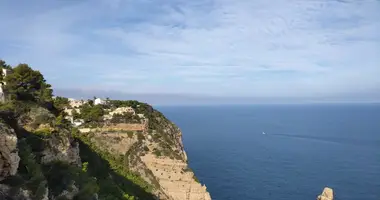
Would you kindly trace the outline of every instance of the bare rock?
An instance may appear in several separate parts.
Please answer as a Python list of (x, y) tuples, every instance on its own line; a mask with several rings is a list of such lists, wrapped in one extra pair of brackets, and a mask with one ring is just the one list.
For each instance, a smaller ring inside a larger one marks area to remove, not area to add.
[(61, 161), (76, 165), (76, 166), (80, 166), (81, 164), (79, 153), (79, 144), (72, 139), (70, 133), (64, 130), (61, 131), (63, 132), (58, 133), (54, 133), (48, 141), (46, 147), (42, 153), (42, 163), (47, 163), (55, 161)]
[(322, 194), (317, 197), (317, 200), (333, 200), (334, 198), (333, 194), (333, 190), (331, 188), (325, 187), (322, 193)]
[[(14, 200), (33, 200), (32, 196), (30, 191), (26, 190), (21, 188), (17, 190), (15, 190), (11, 192), (12, 188), (11, 187), (6, 185), (0, 184), (0, 198), (1, 200), (5, 199)], [(46, 200), (48, 199), (43, 199)]]
[(18, 155), (17, 142), (17, 138), (15, 133), (13, 129), (12, 129), (8, 126), (0, 122), (0, 181), (5, 179), (7, 177), (16, 174), (19, 164), (20, 159)]
[(74, 197), (77, 193), (78, 195), (79, 189), (75, 186), (74, 182), (70, 187), (70, 192), (69, 190), (65, 190), (55, 199), (74, 199)]

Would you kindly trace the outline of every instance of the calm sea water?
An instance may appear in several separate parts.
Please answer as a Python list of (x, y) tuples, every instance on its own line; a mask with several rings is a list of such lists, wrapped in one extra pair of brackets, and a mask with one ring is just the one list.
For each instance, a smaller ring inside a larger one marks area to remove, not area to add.
[(325, 186), (333, 187), (337, 200), (380, 200), (380, 105), (256, 105), (254, 106), (235, 106), (161, 107), (157, 108), (182, 129), (184, 142), (191, 166), (201, 181), (206, 184), (214, 200), (298, 200), (315, 199)]

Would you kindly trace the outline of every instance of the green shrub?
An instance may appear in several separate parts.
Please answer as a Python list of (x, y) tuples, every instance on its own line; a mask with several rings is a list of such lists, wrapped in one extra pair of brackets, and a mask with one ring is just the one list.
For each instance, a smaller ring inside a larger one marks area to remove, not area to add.
[(84, 162), (82, 165), (82, 171), (87, 172), (88, 166), (88, 162)]
[(102, 105), (91, 105), (90, 103), (86, 103), (88, 104), (85, 104), (81, 107), (80, 114), (78, 117), (82, 118), (85, 122), (99, 122), (103, 121), (103, 117), (105, 113), (104, 108), (103, 109)]
[(153, 153), (157, 156), (157, 157), (162, 156), (162, 152), (159, 150), (158, 149), (154, 149)]
[(193, 172), (192, 169), (187, 167), (188, 168), (186, 168), (182, 171), (187, 172)]
[(54, 107), (58, 109), (59, 110), (63, 110), (64, 108), (69, 106), (70, 105), (69, 102), (68, 98), (63, 97), (59, 96), (58, 96), (54, 98), (53, 103)]
[(140, 118), (132, 113), (126, 112), (127, 113), (119, 114), (113, 114), (112, 119), (109, 121), (114, 124), (121, 123), (140, 123)]
[(18, 144), (20, 160), (18, 172), (23, 178), (26, 182), (25, 181), (25, 186), (32, 191), (33, 198), (38, 199), (42, 199), (42, 198), (45, 193), (45, 189), (47, 185), (45, 178), (40, 165), (37, 161), (35, 156), (31, 148), (27, 143), (25, 139), (21, 139), (23, 140), (19, 140)]
[(43, 113), (44, 114), (37, 115), (31, 125), (33, 128), (37, 128), (39, 125), (44, 124), (49, 124), (51, 122), (52, 118), (49, 114)]
[(137, 137), (139, 141), (145, 140), (145, 136), (144, 135), (140, 133), (141, 134), (137, 134)]
[(147, 152), (149, 151), (149, 148), (146, 146), (144, 146), (144, 151)]
[(134, 134), (132, 131), (129, 131), (127, 132), (128, 138), (132, 138)]
[(51, 85), (46, 83), (46, 81), (43, 76), (39, 71), (34, 70), (26, 64), (20, 64), (12, 69), (12, 73), (6, 76), (4, 81), (7, 83), (4, 88), (9, 96), (10, 100), (18, 100), (40, 102), (38, 103), (48, 102), (52, 100), (52, 92)]
[(78, 191), (79, 190), (74, 199), (90, 199), (93, 195), (99, 191), (99, 188), (97, 184), (95, 179), (88, 174), (82, 169), (78, 167), (70, 165), (64, 162), (52, 162), (44, 165), (44, 170), (47, 180), (49, 187), (49, 192), (55, 196), (57, 196), (62, 193), (62, 191), (66, 190), (70, 191), (74, 183), (78, 187)]
[(199, 179), (194, 175), (193, 178), (197, 183), (200, 183)]
[(53, 133), (51, 129), (49, 128), (40, 128), (35, 131), (33, 133), (37, 135), (44, 136), (48, 136), (52, 134)]

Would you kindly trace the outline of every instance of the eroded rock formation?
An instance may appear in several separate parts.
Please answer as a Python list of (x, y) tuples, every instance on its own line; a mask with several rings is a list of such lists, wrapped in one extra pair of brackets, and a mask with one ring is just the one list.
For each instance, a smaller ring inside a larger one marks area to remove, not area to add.
[(317, 197), (317, 200), (332, 200), (334, 199), (333, 190), (331, 188), (325, 187), (322, 193), (322, 194)]
[(0, 181), (11, 175), (16, 175), (19, 164), (20, 159), (18, 155), (17, 144), (17, 138), (15, 133), (9, 126), (5, 124), (0, 122)]
[(124, 129), (108, 131), (103, 129), (92, 130), (88, 137), (97, 146), (106, 151), (112, 152), (116, 154), (124, 155), (128, 157), (128, 167), (134, 172), (142, 177), (147, 182), (155, 186), (155, 195), (164, 200), (211, 200), (211, 197), (207, 190), (206, 186), (199, 183), (195, 175), (189, 167), (187, 163), (187, 156), (182, 141), (182, 133), (178, 127), (164, 117), (155, 113), (157, 117), (149, 119), (146, 129), (142, 132), (137, 132), (133, 129), (129, 129), (126, 125)]
[(206, 186), (202, 185), (196, 180), (195, 175), (188, 167), (187, 163), (181, 160), (173, 160), (169, 158), (158, 158), (150, 153), (146, 155), (141, 158), (149, 170), (153, 172), (154, 175), (157, 179), (163, 191), (174, 200), (211, 200), (210, 194), (207, 191)]
[(42, 153), (42, 157), (41, 159), (42, 163), (47, 163), (55, 161), (68, 162), (66, 163), (73, 164), (79, 166), (80, 166), (81, 161), (79, 155), (79, 148), (78, 143), (73, 140), (70, 133), (64, 130), (60, 131), (62, 132), (52, 134), (51, 138), (50, 139), (46, 141), (46, 145), (44, 146), (46, 147)]

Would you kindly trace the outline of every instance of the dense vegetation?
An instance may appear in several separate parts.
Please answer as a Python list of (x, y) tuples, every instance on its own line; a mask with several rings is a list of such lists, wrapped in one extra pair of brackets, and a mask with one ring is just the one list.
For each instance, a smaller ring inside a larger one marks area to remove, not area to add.
[(80, 134), (75, 134), (76, 137), (80, 138), (80, 154), (82, 161), (88, 163), (88, 173), (98, 178), (98, 182), (100, 187), (99, 195), (105, 199), (117, 199), (127, 195), (130, 196), (136, 196), (146, 200), (154, 199), (151, 193), (153, 188), (139, 176), (133, 173), (129, 172), (127, 156), (118, 155), (112, 154), (99, 148), (93, 143), (88, 135)]
[(62, 111), (64, 108), (69, 106), (69, 102), (68, 98), (63, 97), (59, 96), (58, 96), (54, 98), (53, 101), (54, 106), (58, 109)]
[(134, 115), (131, 113), (125, 113), (121, 114), (113, 114), (113, 116), (111, 120), (109, 121), (114, 124), (121, 123), (141, 123), (141, 119), (136, 115)]
[(32, 69), (26, 64), (20, 64), (12, 69), (12, 73), (7, 75), (4, 79), (6, 83), (3, 89), (7, 92), (8, 100), (13, 100), (36, 101), (41, 103), (48, 102), (52, 101), (52, 92), (51, 85), (46, 83), (46, 81), (43, 76), (40, 72)]
[[(49, 188), (49, 198), (65, 199), (59, 196), (66, 191), (77, 191), (73, 198), (82, 200), (91, 199), (97, 194), (100, 200), (113, 200), (122, 199), (127, 200), (142, 199), (147, 200), (154, 199), (152, 193), (152, 187), (138, 176), (130, 172), (126, 164), (126, 157), (112, 154), (101, 150), (91, 143), (90, 139), (85, 135), (80, 135), (65, 118), (63, 110), (68, 104), (68, 99), (62, 97), (52, 98), (52, 89), (40, 72), (34, 70), (25, 64), (20, 64), (13, 68), (0, 59), (0, 68), (12, 69), (12, 73), (4, 78), (1, 74), (1, 80), (7, 83), (3, 88), (7, 95), (6, 102), (0, 103), (0, 120), (12, 127), (17, 132), (20, 162), (17, 174), (8, 178), (0, 183), (11, 186), (13, 192), (17, 192), (21, 188), (31, 191), (32, 199), (41, 200)], [(82, 165), (77, 165), (63, 161), (56, 161), (44, 163), (40, 160), (50, 141), (60, 141), (64, 138), (74, 138), (79, 144)], [(105, 112), (105, 107), (89, 104), (82, 107), (81, 112), (78, 116), (88, 122), (100, 122)], [(140, 104), (145, 108), (145, 104)]]
[(78, 117), (82, 119), (86, 122), (101, 122), (103, 121), (103, 117), (106, 113), (104, 109), (103, 105), (91, 105), (88, 103), (87, 103), (83, 105), (80, 110), (80, 114), (78, 114)]

